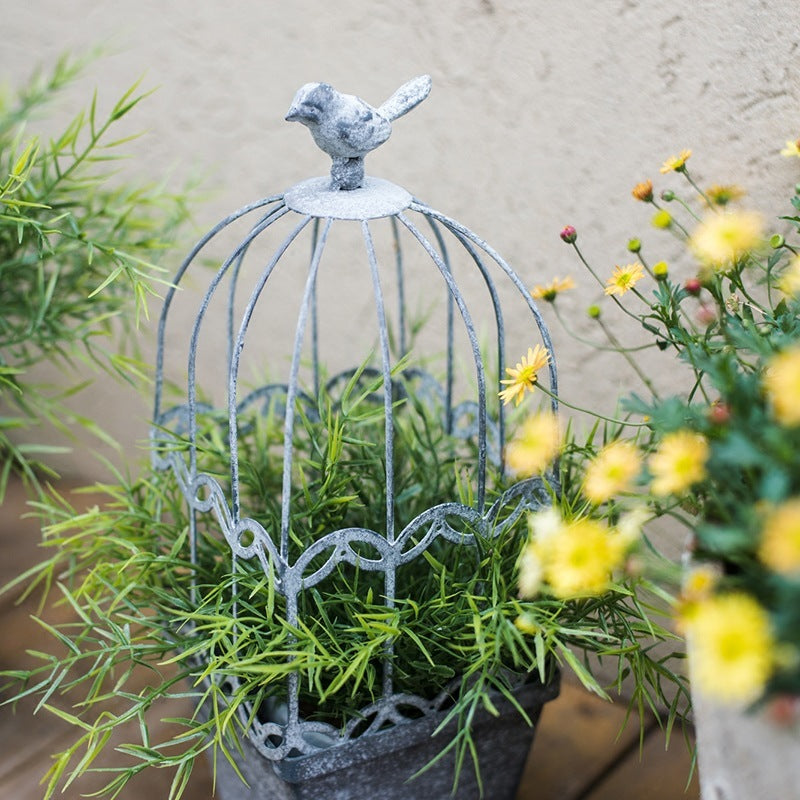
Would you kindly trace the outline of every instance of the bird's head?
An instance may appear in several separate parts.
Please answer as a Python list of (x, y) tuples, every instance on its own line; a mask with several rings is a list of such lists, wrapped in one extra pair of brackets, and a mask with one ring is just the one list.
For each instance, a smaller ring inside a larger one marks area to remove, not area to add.
[(331, 85), (324, 83), (309, 83), (300, 88), (296, 94), (289, 110), (285, 118), (288, 121), (298, 121), (305, 125), (319, 123), (329, 108), (335, 96), (335, 91)]

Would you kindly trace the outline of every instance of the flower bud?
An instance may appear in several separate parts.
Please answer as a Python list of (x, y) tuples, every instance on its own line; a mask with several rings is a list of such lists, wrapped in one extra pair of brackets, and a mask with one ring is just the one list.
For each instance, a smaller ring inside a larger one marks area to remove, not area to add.
[(684, 284), (684, 288), (687, 293), (693, 296), (698, 296), (702, 289), (702, 283), (700, 279), (696, 277), (694, 277), (686, 280)]
[(709, 408), (708, 415), (710, 423), (717, 425), (725, 425), (730, 419), (731, 415), (731, 411), (729, 406), (721, 400), (715, 400)]
[(601, 309), (599, 305), (594, 304), (588, 307), (587, 312), (588, 316), (593, 319), (599, 319), (601, 315)]
[(653, 198), (653, 186), (652, 181), (648, 179), (649, 180), (636, 184), (632, 191), (633, 198), (643, 202), (650, 202)]
[(663, 261), (660, 261), (653, 265), (653, 273), (656, 279), (660, 281), (666, 280), (668, 276), (668, 267), (667, 263)]
[(774, 249), (778, 249), (784, 246), (785, 240), (783, 236), (779, 234), (773, 234), (769, 240), (770, 246)]
[(665, 229), (670, 227), (672, 224), (672, 217), (668, 211), (661, 209), (652, 217), (652, 223), (654, 227)]
[(629, 252), (635, 253), (639, 253), (641, 249), (641, 241), (637, 238), (630, 238), (627, 244), (627, 248)]
[(672, 202), (675, 198), (674, 192), (671, 190), (663, 190), (660, 196), (662, 200), (666, 202)]
[(800, 710), (800, 699), (795, 695), (785, 694), (781, 694), (770, 699), (767, 708), (767, 713), (772, 722), (782, 727), (789, 728), (796, 724)]
[(577, 238), (577, 233), (575, 228), (571, 225), (567, 225), (562, 229), (560, 233), (560, 237), (565, 243), (570, 244), (574, 243)]

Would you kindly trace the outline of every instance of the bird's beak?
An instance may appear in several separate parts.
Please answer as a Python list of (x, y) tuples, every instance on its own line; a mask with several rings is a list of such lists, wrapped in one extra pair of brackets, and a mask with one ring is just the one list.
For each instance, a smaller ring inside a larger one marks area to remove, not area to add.
[(318, 122), (320, 118), (320, 111), (316, 106), (303, 102), (294, 102), (290, 108), (284, 119), (288, 121), (297, 121), (305, 125), (312, 123)]

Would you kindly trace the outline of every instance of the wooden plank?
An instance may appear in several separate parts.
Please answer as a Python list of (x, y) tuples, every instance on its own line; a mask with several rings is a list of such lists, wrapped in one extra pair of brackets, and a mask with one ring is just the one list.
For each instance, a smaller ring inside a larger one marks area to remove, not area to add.
[[(41, 526), (39, 520), (31, 516), (32, 511), (27, 504), (28, 498), (20, 482), (16, 480), (9, 480), (5, 500), (0, 509), (0, 552), (3, 556), (0, 560), (0, 588), (28, 567), (44, 556), (40, 546), (41, 538)], [(4, 594), (0, 596), (0, 612), (13, 603), (16, 595)]]
[[(638, 719), (633, 716), (622, 730), (626, 712), (624, 704), (614, 704), (589, 693), (581, 687), (564, 679), (559, 698), (545, 705), (516, 800), (572, 800), (582, 797), (595, 780), (606, 771), (608, 765), (620, 757), (638, 741), (639, 732)], [(637, 795), (619, 794), (617, 800)]]
[(663, 733), (657, 729), (646, 740), (640, 757), (638, 749), (616, 766), (595, 789), (585, 796), (585, 800), (620, 800), (644, 798), (648, 800), (697, 800), (700, 796), (696, 770), (688, 787), (687, 782), (690, 772), (691, 756), (685, 742), (680, 734), (673, 736), (667, 751)]

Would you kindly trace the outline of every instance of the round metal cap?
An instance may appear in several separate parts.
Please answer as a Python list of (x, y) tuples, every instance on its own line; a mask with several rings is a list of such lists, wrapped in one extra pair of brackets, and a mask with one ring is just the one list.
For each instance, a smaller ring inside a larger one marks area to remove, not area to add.
[(326, 176), (309, 179), (294, 186), (285, 192), (284, 201), (288, 208), (298, 213), (321, 218), (360, 220), (372, 219), (392, 216), (408, 208), (413, 200), (411, 194), (404, 189), (390, 182), (381, 179), (365, 176), (362, 187), (351, 190), (337, 190), (331, 188), (331, 178)]

